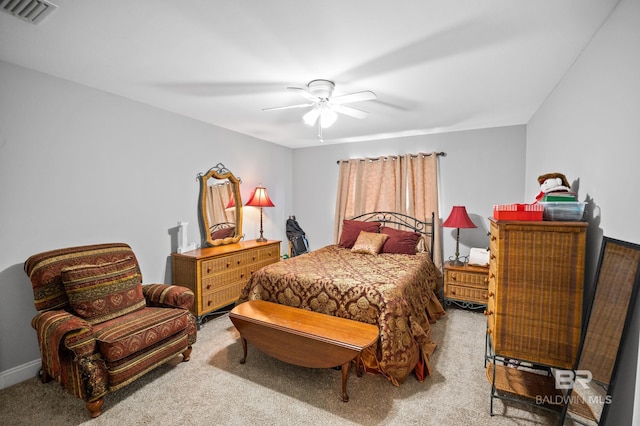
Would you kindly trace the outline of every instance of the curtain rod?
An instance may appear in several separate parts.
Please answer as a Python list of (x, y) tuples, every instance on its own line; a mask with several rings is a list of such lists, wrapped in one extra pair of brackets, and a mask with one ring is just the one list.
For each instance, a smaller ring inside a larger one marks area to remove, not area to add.
[[(434, 153), (422, 153), (420, 154), (411, 154), (411, 158), (417, 158), (420, 156), (430, 156)], [(376, 161), (380, 160), (381, 156), (377, 158), (369, 158), (357, 159), (360, 161)], [(389, 158), (394, 160), (402, 156), (385, 156), (381, 158), (384, 158), (385, 160)], [(447, 155), (446, 152), (435, 152), (436, 156), (441, 156), (445, 157)], [(343, 162), (348, 162), (351, 160), (337, 160), (338, 165)]]

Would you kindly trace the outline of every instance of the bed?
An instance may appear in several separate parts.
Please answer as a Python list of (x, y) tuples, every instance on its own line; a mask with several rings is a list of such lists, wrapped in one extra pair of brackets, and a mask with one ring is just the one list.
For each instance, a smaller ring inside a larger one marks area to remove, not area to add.
[[(441, 276), (431, 259), (433, 243), (433, 222), (423, 222), (405, 215), (389, 212), (372, 212), (344, 221), (339, 244), (326, 246), (308, 253), (266, 266), (254, 273), (240, 295), (238, 303), (250, 300), (263, 300), (377, 325), (380, 331), (379, 343), (362, 355), (366, 371), (382, 374), (394, 384), (399, 386), (412, 371), (421, 382), (431, 373), (429, 359), (436, 347), (430, 336), (431, 325), (445, 313), (436, 295)], [(384, 241), (379, 247), (379, 239)]]

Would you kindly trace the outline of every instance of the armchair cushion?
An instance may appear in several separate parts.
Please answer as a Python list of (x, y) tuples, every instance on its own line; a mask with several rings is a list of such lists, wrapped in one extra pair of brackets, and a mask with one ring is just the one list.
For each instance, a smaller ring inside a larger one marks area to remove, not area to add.
[(116, 261), (97, 264), (84, 264), (63, 268), (61, 272), (62, 280), (72, 309), (81, 317), (93, 324), (100, 323), (143, 308), (146, 304), (142, 291), (141, 278), (136, 260), (130, 257)]
[(117, 318), (94, 325), (93, 330), (99, 350), (108, 364), (142, 351), (188, 328), (190, 321), (189, 311), (181, 309), (160, 308), (148, 307)]

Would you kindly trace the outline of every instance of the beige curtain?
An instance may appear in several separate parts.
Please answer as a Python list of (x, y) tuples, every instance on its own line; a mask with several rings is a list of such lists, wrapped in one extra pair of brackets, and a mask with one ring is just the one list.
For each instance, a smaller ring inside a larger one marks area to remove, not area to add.
[(434, 236), (434, 251), (432, 255), (434, 263), (440, 270), (442, 266), (441, 228), (439, 222), (438, 189), (438, 156), (436, 152), (428, 154), (421, 153), (417, 155), (408, 154), (404, 156), (404, 170), (403, 177), (407, 181), (402, 185), (407, 191), (406, 214), (424, 221), (430, 221), (432, 213), (434, 213), (434, 224), (433, 228)]
[(334, 241), (338, 242), (343, 220), (364, 213), (376, 211), (397, 211), (402, 201), (402, 192), (401, 162), (398, 157), (377, 157), (379, 158), (356, 159), (340, 162), (339, 167), (339, 177), (334, 230)]
[[(339, 175), (334, 228), (334, 242), (339, 241), (343, 220), (364, 213), (376, 211), (390, 211), (402, 213), (426, 221), (431, 221), (431, 212), (435, 212), (435, 220), (438, 221), (438, 162), (437, 153), (422, 154), (411, 154), (395, 157), (384, 157), (361, 159), (354, 159), (339, 162)], [(440, 226), (434, 226), (435, 246), (433, 256), (436, 265), (441, 269), (442, 259), (440, 243)]]

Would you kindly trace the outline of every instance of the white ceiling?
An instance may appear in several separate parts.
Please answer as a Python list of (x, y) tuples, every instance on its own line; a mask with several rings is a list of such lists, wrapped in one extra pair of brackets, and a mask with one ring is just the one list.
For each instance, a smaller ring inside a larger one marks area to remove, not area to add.
[(335, 125), (323, 132), (324, 143), (339, 143), (527, 123), (620, 0), (226, 0), (51, 0), (60, 8), (36, 26), (0, 12), (0, 59), (271, 142), (290, 147), (317, 146), (317, 130), (302, 123), (303, 108), (264, 112), (263, 108), (294, 104), (306, 101), (297, 94), (286, 90), (286, 86), (302, 86), (315, 78), (335, 80), (335, 95), (369, 89), (377, 94), (377, 100), (348, 104), (371, 113), (363, 120), (341, 115)]

